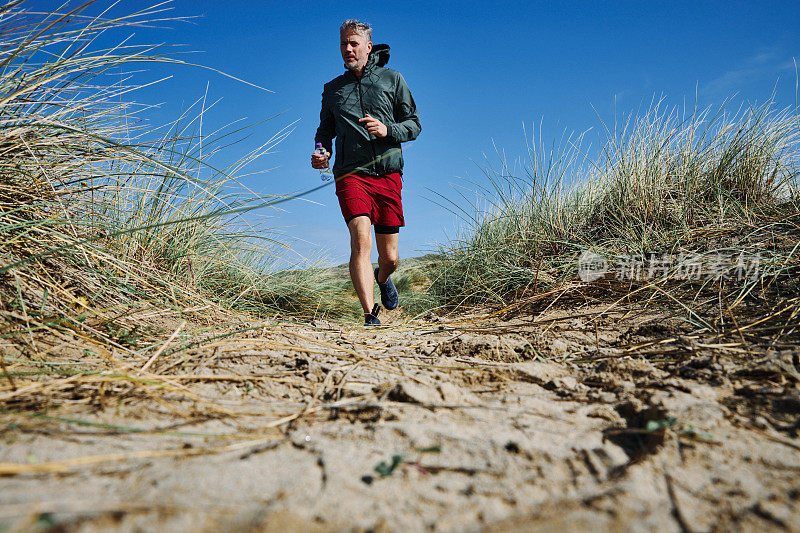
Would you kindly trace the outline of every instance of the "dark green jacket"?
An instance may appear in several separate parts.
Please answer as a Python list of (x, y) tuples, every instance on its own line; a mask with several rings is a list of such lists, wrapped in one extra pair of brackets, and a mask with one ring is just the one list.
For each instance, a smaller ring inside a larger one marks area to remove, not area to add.
[[(360, 80), (349, 70), (324, 85), (319, 127), (314, 140), (336, 156), (332, 172), (336, 177), (355, 171), (363, 172), (372, 175), (382, 175), (394, 172), (403, 172), (403, 159), (400, 143), (415, 139), (421, 131), (421, 127), (415, 104), (407, 85), (398, 71), (383, 67), (389, 60), (389, 45), (374, 45)], [(363, 123), (358, 121), (368, 114), (384, 123), (389, 130), (386, 138), (377, 138), (368, 133)], [(335, 150), (331, 150), (334, 136), (336, 140)]]

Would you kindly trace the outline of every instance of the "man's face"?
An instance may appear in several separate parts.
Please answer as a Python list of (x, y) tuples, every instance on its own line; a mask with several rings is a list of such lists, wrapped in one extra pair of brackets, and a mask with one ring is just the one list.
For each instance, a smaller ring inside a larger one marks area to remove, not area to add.
[(351, 71), (362, 72), (372, 47), (372, 43), (366, 39), (365, 35), (355, 32), (350, 32), (341, 36), (340, 49), (346, 68)]

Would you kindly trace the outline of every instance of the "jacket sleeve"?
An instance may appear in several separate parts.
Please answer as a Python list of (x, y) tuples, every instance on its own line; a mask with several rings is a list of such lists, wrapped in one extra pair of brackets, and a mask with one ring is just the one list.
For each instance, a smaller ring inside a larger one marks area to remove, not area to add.
[(420, 121), (415, 103), (410, 91), (405, 81), (401, 75), (398, 75), (397, 88), (396, 86), (394, 105), (394, 113), (395, 123), (389, 126), (389, 136), (399, 142), (404, 142), (413, 140), (418, 136), (421, 131), (421, 126)]
[(335, 136), (335, 119), (326, 98), (325, 91), (323, 91), (322, 98), (322, 102), (320, 116), (320, 124), (316, 132), (315, 139), (315, 143), (321, 143), (326, 150), (330, 153), (333, 153), (332, 145), (332, 141)]

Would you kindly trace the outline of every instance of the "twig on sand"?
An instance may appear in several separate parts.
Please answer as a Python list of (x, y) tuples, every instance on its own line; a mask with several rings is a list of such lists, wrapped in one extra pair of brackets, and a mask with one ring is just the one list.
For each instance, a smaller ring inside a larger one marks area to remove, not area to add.
[(188, 321), (183, 320), (178, 327), (166, 341), (162, 345), (150, 358), (141, 368), (139, 372), (143, 372), (148, 369), (151, 365), (157, 358), (177, 336), (180, 332), (186, 325)]
[(166, 457), (183, 457), (243, 451), (245, 455), (249, 453), (258, 453), (264, 446), (268, 446), (288, 440), (286, 437), (277, 438), (271, 437), (210, 448), (188, 448), (151, 450), (81, 457), (59, 461), (52, 461), (35, 464), (11, 463), (0, 463), (0, 476), (42, 473), (61, 473), (68, 472), (77, 467), (137, 459), (161, 458)]
[(668, 494), (673, 507), (673, 514), (680, 528), (683, 533), (691, 533), (692, 529), (690, 528), (678, 502), (671, 477), (665, 470), (664, 475)]

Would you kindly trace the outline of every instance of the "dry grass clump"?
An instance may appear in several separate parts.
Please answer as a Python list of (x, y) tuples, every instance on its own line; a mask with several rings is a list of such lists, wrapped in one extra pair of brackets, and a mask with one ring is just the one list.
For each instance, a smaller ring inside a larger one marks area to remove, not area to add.
[[(597, 160), (591, 160), (579, 150), (580, 140), (567, 139), (549, 152), (534, 144), (521, 177), (503, 160), (498, 168), (485, 169), (489, 184), (478, 191), (487, 200), (488, 208), (467, 216), (467, 236), (444, 250), (444, 263), (430, 290), (434, 296), (454, 308), (467, 304), (512, 305), (546, 290), (563, 289), (594, 297), (635, 294), (651, 304), (677, 307), (690, 319), (712, 329), (732, 322), (742, 312), (756, 319), (793, 320), (800, 311), (800, 260), (798, 256), (800, 209), (800, 122), (794, 110), (775, 111), (769, 104), (732, 115), (703, 113), (687, 118), (656, 108), (629, 123), (621, 132), (609, 136)], [(595, 284), (578, 281), (578, 256), (588, 249), (608, 259), (609, 273)], [(680, 276), (681, 258), (689, 258), (706, 266), (701, 276)], [(638, 258), (640, 271), (630, 276), (631, 258)], [(655, 272), (647, 269), (661, 261)]]
[(244, 194), (235, 174), (267, 151), (289, 132), (282, 131), (229, 167), (215, 168), (211, 159), (229, 133), (205, 139), (199, 130), (202, 109), (194, 119), (182, 119), (158, 129), (137, 118), (141, 108), (121, 101), (123, 95), (137, 88), (119, 81), (119, 72), (135, 62), (164, 61), (177, 64), (181, 61), (155, 56), (151, 47), (122, 44), (110, 49), (92, 49), (102, 32), (144, 24), (164, 16), (162, 5), (113, 19), (85, 14), (91, 2), (57, 13), (28, 13), (24, 2), (14, 1), (0, 5), (0, 364), (0, 408), (39, 408), (59, 398), (78, 402), (98, 394), (159, 396), (177, 391), (191, 397), (190, 391), (151, 376), (155, 359), (181, 363), (180, 351), (247, 328), (248, 312), (263, 316), (286, 312), (309, 315), (336, 312), (338, 303), (308, 287), (311, 273), (298, 271), (284, 277), (265, 274), (282, 243), (272, 239), (268, 229), (240, 218), (243, 213), (281, 200)]

